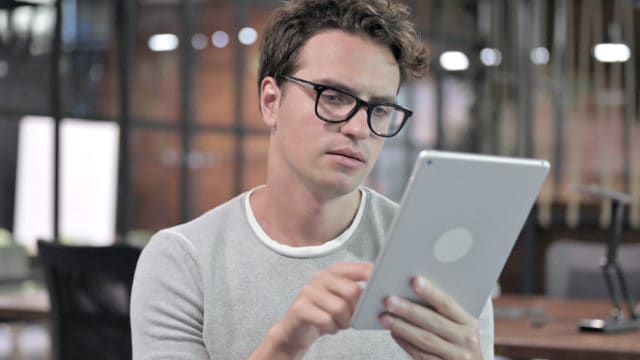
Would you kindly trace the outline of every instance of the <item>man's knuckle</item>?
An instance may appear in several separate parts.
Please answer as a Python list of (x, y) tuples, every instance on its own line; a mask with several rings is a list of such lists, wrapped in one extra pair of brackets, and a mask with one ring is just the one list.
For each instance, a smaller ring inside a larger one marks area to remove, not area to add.
[(315, 316), (315, 320), (314, 323), (317, 327), (321, 329), (325, 329), (330, 320), (330, 316), (326, 313), (320, 313)]
[(472, 318), (470, 322), (470, 326), (474, 328), (475, 329), (477, 329), (479, 325), (478, 324), (478, 320), (476, 318)]
[(359, 285), (355, 283), (351, 283), (347, 285), (345, 291), (346, 291), (346, 295), (350, 298), (352, 298), (356, 296), (360, 293), (361, 289)]
[(304, 306), (305, 308), (303, 301), (299, 300), (295, 300), (291, 306), (291, 310), (295, 313), (301, 313), (301, 314), (305, 313), (304, 310)]
[(472, 349), (478, 348), (479, 340), (477, 333), (473, 332), (468, 332), (470, 333), (465, 334), (464, 339), (465, 346)]
[(423, 332), (419, 335), (418, 339), (420, 346), (424, 349), (432, 349), (435, 345), (436, 340), (434, 335), (428, 332)]
[(439, 303), (439, 309), (443, 312), (449, 313), (452, 309), (454, 305), (454, 299), (447, 295), (443, 295), (440, 300)]
[(425, 322), (430, 325), (430, 328), (436, 329), (443, 328), (445, 325), (446, 327), (445, 322), (443, 317), (431, 311), (429, 311), (425, 313)]
[(476, 349), (479, 347), (479, 340), (477, 336), (475, 335), (471, 336), (470, 336), (467, 341), (467, 346), (468, 344), (469, 348)]
[(333, 314), (340, 314), (346, 311), (348, 308), (345, 302), (341, 301), (337, 301), (329, 305), (330, 312)]
[(323, 313), (320, 317), (318, 326), (323, 333), (328, 334), (335, 333), (337, 330), (335, 324), (331, 315), (327, 313)]
[(328, 267), (329, 272), (336, 273), (341, 271), (341, 270), (344, 266), (344, 264), (340, 263), (335, 263), (331, 265), (330, 265), (329, 269)]
[(342, 314), (350, 312), (349, 311), (349, 306), (346, 302), (342, 301), (338, 304), (337, 308), (337, 312)]
[(301, 295), (305, 297), (308, 297), (312, 295), (314, 291), (314, 289), (312, 285), (310, 284), (306, 284), (301, 290)]
[(324, 277), (324, 273), (322, 272), (317, 272), (313, 274), (311, 278), (311, 282), (313, 283), (322, 281), (322, 280)]

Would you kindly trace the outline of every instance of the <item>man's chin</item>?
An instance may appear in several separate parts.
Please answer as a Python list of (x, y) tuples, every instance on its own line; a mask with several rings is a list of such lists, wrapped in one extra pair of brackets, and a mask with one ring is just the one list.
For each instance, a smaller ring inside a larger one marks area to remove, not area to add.
[(356, 190), (363, 182), (363, 177), (357, 176), (359, 177), (341, 175), (343, 176), (338, 176), (327, 179), (326, 180), (323, 187), (326, 189), (336, 197), (349, 194)]

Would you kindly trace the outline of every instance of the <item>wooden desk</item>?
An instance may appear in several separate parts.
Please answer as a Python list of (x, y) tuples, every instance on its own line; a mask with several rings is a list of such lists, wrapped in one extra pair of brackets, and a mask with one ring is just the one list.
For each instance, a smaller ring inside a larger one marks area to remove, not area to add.
[(29, 320), (48, 320), (50, 311), (50, 306), (48, 294), (45, 290), (40, 290), (35, 292), (19, 293), (7, 295), (7, 294), (0, 295), (0, 321)]
[(526, 359), (534, 358), (557, 359), (578, 359), (583, 360), (600, 359), (615, 360), (640, 359), (640, 331), (612, 334), (586, 333), (578, 331), (578, 320), (582, 318), (607, 318), (611, 311), (611, 304), (606, 301), (558, 299), (512, 295), (503, 295), (494, 301), (494, 308), (496, 312), (495, 327), (495, 347), (496, 355)]

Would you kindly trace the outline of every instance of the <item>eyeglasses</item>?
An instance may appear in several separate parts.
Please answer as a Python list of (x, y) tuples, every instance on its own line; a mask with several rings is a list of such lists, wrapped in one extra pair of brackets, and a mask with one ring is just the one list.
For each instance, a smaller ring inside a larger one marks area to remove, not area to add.
[(371, 131), (375, 134), (382, 137), (393, 137), (400, 131), (405, 124), (408, 118), (412, 115), (412, 111), (392, 103), (374, 103), (365, 101), (348, 92), (328, 85), (324, 85), (290, 76), (280, 75), (279, 77), (306, 87), (313, 88), (317, 93), (315, 104), (315, 113), (322, 120), (331, 123), (339, 123), (348, 121), (357, 113), (360, 108), (366, 107), (368, 125)]

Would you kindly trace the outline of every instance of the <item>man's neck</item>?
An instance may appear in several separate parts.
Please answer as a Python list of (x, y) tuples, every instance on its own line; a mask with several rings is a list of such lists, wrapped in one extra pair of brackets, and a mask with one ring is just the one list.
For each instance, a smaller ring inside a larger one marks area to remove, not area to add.
[(255, 216), (262, 229), (272, 239), (282, 244), (296, 247), (321, 245), (335, 238), (349, 227), (360, 205), (361, 194), (357, 189), (347, 194), (327, 199), (313, 193), (302, 187), (279, 186), (267, 183), (267, 185), (254, 191), (250, 199), (250, 203)]

